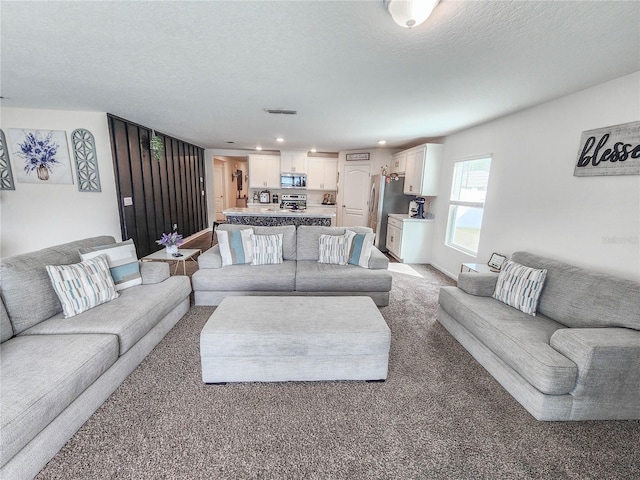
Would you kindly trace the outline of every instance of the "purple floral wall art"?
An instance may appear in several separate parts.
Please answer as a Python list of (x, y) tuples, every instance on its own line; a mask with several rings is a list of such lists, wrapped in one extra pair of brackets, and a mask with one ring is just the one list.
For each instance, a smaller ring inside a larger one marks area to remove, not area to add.
[(73, 179), (66, 135), (66, 131), (46, 130), (8, 129), (11, 145), (11, 152), (18, 183), (65, 184), (73, 184)]

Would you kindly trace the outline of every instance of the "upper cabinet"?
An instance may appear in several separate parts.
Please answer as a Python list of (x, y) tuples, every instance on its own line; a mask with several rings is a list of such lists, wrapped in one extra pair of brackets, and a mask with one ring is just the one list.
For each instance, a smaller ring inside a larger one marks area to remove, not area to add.
[(307, 160), (308, 171), (307, 169), (307, 189), (326, 190), (337, 190), (337, 172), (338, 160), (337, 158), (315, 157), (309, 157)]
[(394, 154), (392, 157), (390, 173), (395, 173), (400, 174), (405, 173), (406, 169), (406, 161), (407, 155), (406, 151), (405, 151)]
[(401, 152), (406, 154), (404, 193), (408, 195), (425, 196), (437, 196), (438, 192), (438, 183), (443, 149), (442, 145), (429, 143)]
[(280, 171), (283, 173), (307, 173), (307, 152), (297, 152), (293, 151), (289, 152), (281, 151), (280, 160)]
[(280, 157), (273, 155), (249, 155), (249, 188), (269, 188), (280, 189)]

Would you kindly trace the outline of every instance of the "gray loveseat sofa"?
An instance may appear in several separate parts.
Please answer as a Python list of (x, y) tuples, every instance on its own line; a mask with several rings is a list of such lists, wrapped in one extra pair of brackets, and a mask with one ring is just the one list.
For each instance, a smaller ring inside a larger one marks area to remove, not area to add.
[(458, 277), (458, 287), (442, 287), (439, 298), (438, 320), (511, 395), (538, 420), (640, 419), (640, 284), (580, 268), (527, 252), (515, 252), (510, 260), (535, 269), (547, 269), (547, 276), (540, 296), (537, 316), (527, 315), (492, 298), (498, 274), (463, 273)]
[(79, 249), (114, 244), (114, 237), (102, 236), (69, 243), (26, 254), (3, 259), (0, 268), (1, 318), (0, 373), (1, 377), (0, 478), (7, 479), (33, 478), (149, 353), (189, 309), (191, 288), (188, 277), (169, 277), (169, 265), (164, 263), (140, 262), (143, 284), (122, 290), (118, 298), (65, 320), (62, 313), (62, 307), (51, 285), (44, 265), (64, 265), (80, 262)]
[[(392, 276), (388, 269), (388, 258), (374, 246), (369, 263), (369, 269), (354, 265), (339, 265), (318, 263), (320, 234), (341, 235), (345, 233), (344, 227), (301, 226), (297, 227), (290, 225), (274, 227), (253, 226), (254, 232), (259, 235), (283, 233), (283, 263), (278, 264), (254, 266), (248, 264), (223, 266), (218, 244), (198, 257), (199, 269), (192, 277), (192, 281), (196, 305), (218, 305), (227, 295), (301, 295), (322, 296), (343, 295), (356, 296), (363, 295), (370, 296), (379, 307), (389, 305), (389, 294), (392, 284)], [(217, 228), (221, 230), (234, 230), (245, 229), (250, 226), (223, 224)], [(350, 227), (355, 233), (368, 233), (372, 231), (369, 227)]]

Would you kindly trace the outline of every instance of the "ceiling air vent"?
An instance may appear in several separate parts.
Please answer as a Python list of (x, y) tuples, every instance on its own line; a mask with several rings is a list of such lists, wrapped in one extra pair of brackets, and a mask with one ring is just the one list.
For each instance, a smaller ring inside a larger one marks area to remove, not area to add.
[(265, 109), (266, 112), (270, 114), (294, 115), (296, 116), (297, 112), (296, 110), (276, 109)]

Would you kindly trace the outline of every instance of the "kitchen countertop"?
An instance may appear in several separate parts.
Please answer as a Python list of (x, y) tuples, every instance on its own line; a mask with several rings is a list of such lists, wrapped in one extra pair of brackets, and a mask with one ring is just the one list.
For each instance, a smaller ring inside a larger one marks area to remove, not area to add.
[(411, 217), (410, 215), (406, 214), (388, 214), (389, 217), (392, 217), (403, 221), (422, 222), (433, 222), (436, 220), (433, 218), (425, 218), (423, 219)]
[(287, 209), (281, 209), (278, 204), (264, 204), (260, 206), (253, 206), (246, 208), (230, 208), (223, 211), (224, 215), (239, 216), (257, 216), (298, 217), (313, 217), (330, 218), (336, 216), (336, 207), (317, 207), (311, 206), (304, 210), (298, 210), (294, 211)]

